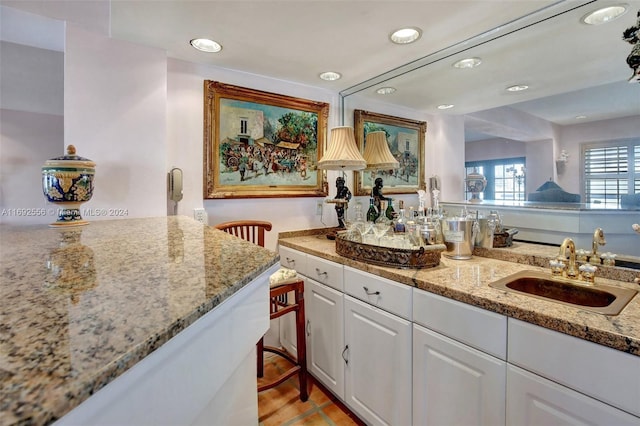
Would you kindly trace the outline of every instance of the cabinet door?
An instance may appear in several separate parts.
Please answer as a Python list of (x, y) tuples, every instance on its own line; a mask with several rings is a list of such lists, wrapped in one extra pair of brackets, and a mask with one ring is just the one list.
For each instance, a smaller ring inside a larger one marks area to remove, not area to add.
[(343, 312), (343, 293), (309, 279), (305, 279), (305, 307), (307, 319), (307, 363), (309, 371), (326, 387), (340, 398), (344, 400), (344, 363), (342, 356), (344, 345)]
[(411, 323), (394, 315), (345, 295), (345, 339), (346, 349), (344, 355), (346, 359), (345, 389), (346, 393), (345, 401), (350, 408), (370, 425), (411, 425)]
[(614, 425), (618, 426), (627, 425), (640, 425), (640, 418), (636, 417), (570, 389), (514, 366), (509, 365), (507, 372), (507, 425), (530, 426), (543, 425), (547, 426), (562, 425)]
[(426, 425), (505, 425), (505, 394), (506, 366), (505, 362), (433, 331), (414, 324), (413, 329), (413, 424)]

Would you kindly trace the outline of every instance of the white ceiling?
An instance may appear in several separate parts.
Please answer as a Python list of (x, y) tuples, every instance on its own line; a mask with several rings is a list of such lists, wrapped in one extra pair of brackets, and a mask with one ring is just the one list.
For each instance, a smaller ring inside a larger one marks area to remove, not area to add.
[[(632, 47), (621, 40), (622, 31), (636, 23), (636, 14), (640, 9), (640, 0), (622, 0), (631, 6), (626, 15), (605, 25), (590, 27), (578, 22), (583, 14), (613, 1), (477, 0), (408, 1), (356, 0), (273, 0), (233, 1), (207, 0), (188, 1), (178, 0), (95, 0), (0, 0), (1, 5), (76, 23), (120, 39), (164, 49), (170, 57), (232, 69), (347, 93), (368, 85), (358, 84), (381, 75), (388, 77), (406, 69), (405, 64), (421, 65), (420, 69), (362, 90), (358, 95), (437, 114), (435, 107), (442, 103), (456, 104), (447, 114), (464, 114), (507, 106), (557, 124), (573, 124), (577, 115), (585, 115), (591, 120), (640, 115), (640, 84), (627, 82), (632, 70), (624, 62)], [(422, 38), (414, 44), (400, 46), (390, 43), (388, 36), (393, 30), (406, 26), (419, 27), (423, 32)], [(196, 51), (189, 45), (189, 39), (209, 36), (224, 45), (221, 53), (209, 54)], [(476, 70), (456, 70), (451, 67), (453, 60), (471, 55), (480, 56), (484, 63)], [(538, 19), (581, 5), (580, 9), (504, 36), (534, 18)], [(331, 82), (320, 81), (318, 74), (328, 70), (340, 72), (344, 78)], [(372, 90), (382, 85), (393, 85), (398, 91), (382, 99)], [(516, 83), (527, 83), (532, 89), (519, 93), (505, 93), (503, 88)], [(468, 49), (479, 41), (487, 43), (457, 55), (460, 49)], [(500, 40), (486, 42), (497, 35)]]

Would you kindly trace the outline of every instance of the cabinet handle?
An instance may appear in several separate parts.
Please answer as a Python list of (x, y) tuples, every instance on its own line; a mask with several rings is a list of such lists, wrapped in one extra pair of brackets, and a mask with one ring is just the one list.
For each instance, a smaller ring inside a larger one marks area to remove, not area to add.
[(316, 273), (319, 275), (323, 275), (327, 276), (329, 274), (325, 271), (326, 272), (322, 272), (318, 269), (320, 268), (315, 268)]
[(293, 259), (286, 257), (286, 260), (288, 264), (295, 264), (295, 259)]
[(311, 320), (307, 319), (306, 326), (306, 335), (309, 336), (310, 336), (310, 321)]
[(348, 349), (348, 345), (347, 344), (342, 352), (342, 354), (343, 360), (344, 360), (347, 365), (348, 363), (349, 362), (347, 358), (345, 358), (345, 353)]
[(363, 286), (363, 288), (367, 295), (380, 295), (380, 291), (370, 292), (368, 288), (365, 286)]

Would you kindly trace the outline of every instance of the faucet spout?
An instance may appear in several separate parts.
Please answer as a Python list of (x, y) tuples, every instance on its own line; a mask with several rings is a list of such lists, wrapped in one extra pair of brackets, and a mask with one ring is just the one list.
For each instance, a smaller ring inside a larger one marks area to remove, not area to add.
[(576, 266), (576, 253), (575, 244), (571, 238), (565, 238), (562, 243), (559, 254), (559, 258), (566, 260), (567, 256), (566, 251), (569, 250), (569, 263), (566, 272), (567, 277), (574, 278), (578, 276), (578, 270)]
[(592, 251), (591, 256), (596, 259), (598, 259), (598, 255), (597, 250), (598, 250), (598, 246), (604, 246), (606, 243), (603, 230), (600, 228), (596, 228), (593, 235), (592, 246)]

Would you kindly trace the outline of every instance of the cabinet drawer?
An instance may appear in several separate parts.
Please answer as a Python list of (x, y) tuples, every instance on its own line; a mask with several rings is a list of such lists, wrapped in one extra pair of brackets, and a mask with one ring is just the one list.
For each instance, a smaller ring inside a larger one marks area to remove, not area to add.
[(412, 296), (411, 295), (412, 287), (402, 284), (365, 272), (346, 266), (344, 268), (344, 283), (345, 293), (370, 304), (411, 321)]
[(492, 355), (506, 361), (507, 317), (469, 305), (418, 289), (413, 288), (413, 318), (414, 322), (449, 337)]
[(307, 271), (306, 275), (316, 281), (326, 285), (342, 292), (344, 291), (343, 280), (343, 266), (339, 264), (310, 255), (307, 255)]
[(509, 362), (609, 404), (640, 417), (640, 357), (629, 354), (591, 342), (521, 321), (510, 318), (508, 340)]
[(585, 424), (596, 425), (636, 426), (640, 425), (640, 418), (636, 417), (575, 391), (509, 364), (507, 371), (507, 425), (537, 426), (542, 425), (581, 425)]
[(295, 269), (299, 274), (303, 275), (307, 275), (307, 254), (292, 249), (287, 247), (279, 246), (280, 262), (281, 266), (288, 268)]

